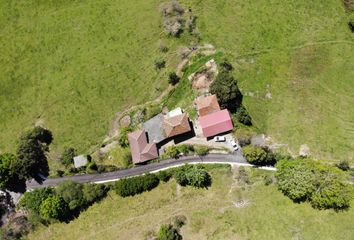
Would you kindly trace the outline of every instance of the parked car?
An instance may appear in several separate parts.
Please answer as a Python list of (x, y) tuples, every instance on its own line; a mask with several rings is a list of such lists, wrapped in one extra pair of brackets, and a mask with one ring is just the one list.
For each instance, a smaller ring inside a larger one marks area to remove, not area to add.
[(223, 136), (215, 136), (214, 139), (215, 142), (225, 142), (226, 140), (227, 139)]
[(232, 139), (231, 138), (230, 143), (234, 150), (235, 151), (239, 150), (239, 145), (234, 141), (236, 140)]

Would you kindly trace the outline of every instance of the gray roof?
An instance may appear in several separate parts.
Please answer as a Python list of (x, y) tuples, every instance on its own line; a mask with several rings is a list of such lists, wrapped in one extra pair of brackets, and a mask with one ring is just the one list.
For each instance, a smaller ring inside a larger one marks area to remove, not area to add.
[(166, 139), (165, 133), (163, 127), (163, 119), (164, 117), (162, 113), (161, 113), (143, 123), (143, 129), (147, 132), (149, 140), (150, 143), (155, 142), (153, 143), (158, 143), (165, 139)]
[(80, 155), (78, 156), (77, 156), (73, 158), (74, 162), (75, 169), (76, 168), (78, 168), (86, 165), (87, 163), (87, 159), (84, 155)]

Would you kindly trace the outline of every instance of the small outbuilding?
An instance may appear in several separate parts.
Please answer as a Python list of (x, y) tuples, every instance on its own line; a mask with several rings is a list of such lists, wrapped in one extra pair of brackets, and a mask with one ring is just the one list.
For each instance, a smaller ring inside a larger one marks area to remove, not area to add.
[(74, 164), (75, 168), (79, 168), (87, 165), (88, 161), (86, 157), (87, 156), (82, 155), (78, 155), (80, 156), (77, 156), (73, 158), (74, 162)]

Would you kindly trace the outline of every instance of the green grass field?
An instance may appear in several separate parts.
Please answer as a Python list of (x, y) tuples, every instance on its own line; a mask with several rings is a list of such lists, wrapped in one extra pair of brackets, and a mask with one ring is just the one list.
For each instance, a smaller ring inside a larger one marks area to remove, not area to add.
[[(14, 1), (0, 0), (0, 151), (13, 151), (18, 137), (23, 130), (41, 122), (54, 133), (53, 152), (67, 146), (73, 146), (83, 153), (89, 153), (92, 146), (100, 144), (107, 133), (115, 113), (128, 107), (157, 97), (167, 86), (167, 73), (177, 65), (176, 52), (177, 47), (187, 43), (187, 39), (167, 39), (162, 30), (158, 6), (163, 1), (153, 0), (135, 2), (119, 0), (85, 1)], [(347, 159), (354, 163), (354, 88), (354, 36), (347, 27), (347, 15), (340, 0), (316, 1), (269, 0), (251, 1), (219, 0), (180, 0), (184, 6), (191, 6), (198, 17), (197, 24), (202, 43), (210, 43), (229, 57), (236, 69), (236, 74), (245, 97), (245, 104), (259, 129), (269, 135), (278, 143), (288, 143), (290, 150), (297, 154), (300, 144), (308, 144), (312, 153), (318, 157), (336, 160)], [(167, 59), (168, 68), (159, 72), (154, 69), (154, 61), (157, 57)], [(171, 50), (166, 54), (159, 52), (158, 43), (162, 39)], [(271, 99), (264, 97), (269, 91)]]
[[(354, 211), (352, 207), (349, 211), (337, 213), (331, 210), (320, 211), (312, 209), (308, 203), (295, 204), (279, 192), (274, 185), (265, 186), (261, 175), (268, 174), (259, 170), (253, 170), (252, 177), (253, 185), (240, 185), (235, 179), (236, 173), (229, 168), (223, 167), (212, 170), (213, 184), (208, 190), (188, 187), (179, 189), (174, 180), (162, 184), (157, 188), (151, 191), (134, 197), (122, 198), (111, 192), (107, 198), (91, 207), (76, 219), (68, 224), (62, 223), (53, 224), (48, 227), (41, 227), (27, 237), (34, 240), (51, 239), (55, 240), (71, 238), (83, 240), (88, 239), (142, 239), (151, 232), (157, 231), (161, 224), (168, 223), (173, 216), (184, 214), (187, 218), (187, 223), (182, 229), (183, 239), (221, 239), (250, 239), (255, 240), (272, 239), (276, 240), (293, 239), (312, 239), (331, 240), (335, 239), (350, 240), (354, 234)], [(231, 203), (245, 200), (248, 204), (241, 208), (237, 208)]]

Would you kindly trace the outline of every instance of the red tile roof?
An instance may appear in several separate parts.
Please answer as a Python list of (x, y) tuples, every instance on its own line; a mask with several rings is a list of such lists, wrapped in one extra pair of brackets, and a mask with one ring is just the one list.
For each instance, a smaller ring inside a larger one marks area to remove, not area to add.
[(220, 107), (218, 103), (216, 95), (212, 95), (208, 96), (202, 96), (198, 97), (195, 101), (197, 108), (199, 116), (204, 116), (215, 112), (220, 111)]
[(147, 141), (146, 132), (143, 130), (138, 130), (128, 134), (128, 139), (131, 151), (132, 159), (132, 160), (134, 164), (144, 162), (158, 157), (158, 154), (156, 144), (148, 143)]
[(209, 114), (208, 115), (199, 117), (199, 121), (200, 125), (202, 128), (203, 134), (205, 137), (209, 137), (214, 136), (221, 133), (229, 131), (233, 129), (233, 126), (231, 118), (229, 113), (227, 109), (225, 109), (220, 111)]
[(166, 136), (168, 137), (172, 137), (178, 135), (191, 131), (191, 128), (189, 122), (188, 117), (186, 113), (185, 113), (172, 117), (166, 117), (163, 124)]

